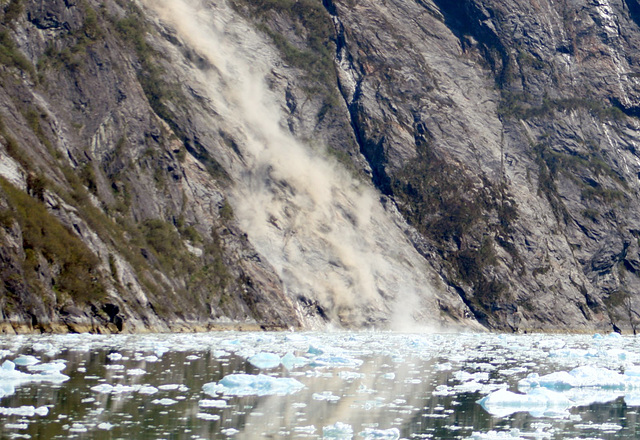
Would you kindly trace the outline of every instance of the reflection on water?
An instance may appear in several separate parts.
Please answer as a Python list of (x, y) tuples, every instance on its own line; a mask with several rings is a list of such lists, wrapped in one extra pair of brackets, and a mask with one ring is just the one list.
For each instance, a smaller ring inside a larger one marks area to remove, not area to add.
[[(640, 363), (639, 351), (633, 338), (535, 335), (523, 336), (487, 335), (407, 335), (387, 333), (278, 333), (216, 333), (193, 335), (94, 336), (88, 335), (1, 337), (0, 346), (0, 418), (2, 438), (180, 439), (339, 438), (465, 438), (490, 439), (509, 434), (513, 438), (638, 438), (636, 397), (628, 389), (580, 389), (582, 402), (555, 413), (519, 408), (504, 418), (487, 413), (476, 401), (500, 388), (518, 392), (517, 382), (532, 373), (544, 374), (555, 371), (566, 371), (581, 365), (592, 365), (622, 372)], [(202, 387), (235, 373), (296, 378), (305, 388), (285, 395), (235, 396), (231, 388), (224, 394), (208, 395)], [(246, 360), (258, 353), (297, 356), (299, 367), (283, 366), (261, 370)], [(54, 361), (66, 363), (63, 371)], [(58, 373), (69, 377), (60, 381)]]

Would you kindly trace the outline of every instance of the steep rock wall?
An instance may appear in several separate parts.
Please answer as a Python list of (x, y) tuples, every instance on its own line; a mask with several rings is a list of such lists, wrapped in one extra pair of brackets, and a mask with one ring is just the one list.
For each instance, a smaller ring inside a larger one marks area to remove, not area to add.
[[(614, 325), (633, 332), (640, 318), (637, 292), (640, 281), (638, 186), (638, 54), (640, 5), (634, 0), (529, 1), (469, 0), (454, 3), (436, 0), (403, 1), (335, 0), (234, 0), (227, 3), (197, 3), (204, 8), (225, 7), (230, 19), (252, 28), (251, 50), (272, 61), (265, 78), (285, 129), (311, 149), (328, 154), (357, 179), (375, 184), (387, 210), (422, 257), (435, 294), (423, 315), (434, 321), (507, 330), (609, 330)], [(243, 168), (242, 135), (225, 121), (224, 108), (205, 90), (202, 73), (216, 70), (215, 64), (193, 48), (173, 26), (158, 18), (148, 2), (68, 0), (44, 2), (11, 0), (2, 3), (0, 115), (0, 217), (2, 322), (6, 330), (130, 331), (205, 328), (239, 323), (274, 328), (356, 323), (333, 318), (327, 302), (289, 291), (277, 263), (251, 243), (252, 233), (231, 208), (230, 197)]]

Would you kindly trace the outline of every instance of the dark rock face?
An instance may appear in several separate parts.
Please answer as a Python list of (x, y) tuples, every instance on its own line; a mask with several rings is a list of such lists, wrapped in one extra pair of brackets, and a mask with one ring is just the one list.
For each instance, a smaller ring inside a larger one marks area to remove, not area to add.
[[(231, 0), (233, 19), (256, 28), (253, 50), (275, 54), (266, 80), (282, 111), (282, 125), (298, 138), (322, 145), (358, 178), (372, 182), (385, 197), (385, 203), (407, 222), (406, 235), (435, 273), (438, 307), (449, 322), (466, 323), (472, 319), (491, 329), (523, 330), (634, 331), (640, 319), (640, 241), (638, 117), (640, 113), (640, 5), (636, 0), (561, 1), (441, 0), (400, 1), (340, 0), (260, 1)], [(193, 75), (216, 68), (150, 9), (140, 10), (125, 1), (10, 1), (0, 8), (0, 79), (0, 304), (4, 331), (130, 331), (202, 328), (234, 322), (272, 328), (308, 326), (328, 320), (326, 305), (306, 296), (290, 295), (269, 256), (257, 253), (227, 201), (244, 161), (235, 128), (224, 124), (220, 109), (198, 90)]]

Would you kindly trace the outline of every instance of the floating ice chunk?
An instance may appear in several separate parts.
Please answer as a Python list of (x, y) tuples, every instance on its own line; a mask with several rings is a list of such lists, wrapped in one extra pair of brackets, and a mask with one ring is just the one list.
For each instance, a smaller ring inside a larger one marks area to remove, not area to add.
[(340, 400), (340, 396), (338, 396), (334, 395), (331, 391), (323, 391), (325, 392), (317, 393), (313, 393), (312, 397), (314, 400), (327, 401), (336, 401)]
[(159, 391), (158, 388), (155, 387), (150, 385), (144, 385), (137, 391), (141, 394), (147, 394), (149, 395), (157, 393)]
[(200, 357), (196, 355), (188, 355), (186, 358), (186, 360), (192, 361), (195, 360), (200, 359)]
[(445, 362), (447, 363), (437, 364), (433, 367), (438, 371), (447, 371), (452, 369), (453, 367), (451, 363), (449, 362)]
[(539, 376), (535, 373), (531, 374), (526, 378), (519, 381), (519, 388), (542, 387), (553, 389), (567, 389), (577, 387), (594, 387), (622, 389), (629, 385), (633, 385), (634, 379), (611, 370), (604, 368), (589, 366), (582, 366), (572, 370), (569, 372), (563, 371), (551, 373), (543, 376)]
[(103, 422), (97, 425), (98, 429), (105, 430), (111, 430), (115, 425), (112, 424), (108, 422)]
[(500, 370), (500, 374), (507, 376), (509, 376), (520, 373), (526, 372), (528, 370), (524, 367), (514, 367), (508, 369)]
[(297, 433), (305, 434), (310, 435), (314, 434), (316, 432), (316, 428), (313, 424), (308, 426), (304, 426), (294, 427), (293, 431)]
[(4, 428), (8, 429), (12, 429), (23, 430), (28, 428), (28, 424), (24, 423), (6, 423), (5, 425), (4, 423)]
[(382, 378), (390, 380), (394, 380), (396, 376), (395, 373), (391, 372), (390, 373), (386, 373), (382, 375)]
[(500, 389), (508, 388), (506, 384), (484, 384), (479, 382), (473, 381), (468, 381), (461, 384), (456, 385), (452, 388), (458, 393), (464, 393), (478, 392), (482, 394), (487, 394), (491, 392)]
[(4, 383), (0, 382), (0, 398), (1, 398), (15, 394), (15, 387), (12, 382), (8, 383)]
[(9, 360), (5, 360), (1, 366), (0, 365), (0, 370), (3, 372), (13, 372), (15, 369), (15, 363)]
[(307, 359), (302, 357), (298, 357), (294, 355), (290, 351), (282, 357), (281, 362), (284, 367), (289, 370), (299, 367), (307, 365), (310, 361)]
[(340, 371), (337, 376), (344, 380), (348, 381), (352, 381), (356, 379), (364, 378), (364, 374), (351, 371)]
[(619, 389), (603, 389), (591, 387), (586, 387), (582, 388), (572, 388), (561, 392), (574, 403), (574, 406), (587, 406), (596, 403), (605, 403), (612, 402), (625, 394), (625, 390)]
[(578, 424), (574, 425), (575, 428), (580, 429), (588, 429), (601, 430), (607, 432), (614, 432), (623, 429), (621, 425), (610, 423), (595, 424), (593, 423), (589, 423), (585, 424)]
[(220, 416), (218, 415), (211, 414), (205, 413), (197, 413), (197, 415), (196, 417), (203, 420), (214, 421), (220, 420)]
[(224, 400), (215, 400), (203, 399), (198, 402), (198, 406), (205, 408), (224, 408), (228, 406), (226, 401)]
[(37, 365), (32, 365), (31, 368), (44, 368), (44, 372), (36, 374), (31, 374), (18, 371), (15, 367), (15, 363), (6, 359), (0, 367), (0, 386), (2, 389), (1, 393), (5, 395), (17, 386), (32, 382), (41, 382), (45, 381), (55, 383), (61, 383), (69, 379), (69, 377), (60, 373), (59, 364), (64, 368), (64, 364), (56, 363)]
[(15, 365), (25, 366), (34, 365), (40, 362), (40, 360), (34, 356), (30, 355), (21, 355), (13, 361)]
[(270, 369), (279, 366), (281, 362), (281, 357), (273, 353), (262, 352), (255, 355), (249, 358), (248, 362), (260, 369)]
[(95, 392), (102, 393), (111, 393), (114, 387), (112, 385), (108, 384), (102, 384), (91, 387), (90, 389)]
[(453, 373), (453, 377), (458, 380), (462, 382), (469, 381), (487, 381), (489, 378), (489, 373), (483, 372), (469, 373), (465, 371), (458, 371)]
[(77, 423), (73, 423), (69, 429), (70, 432), (77, 432), (79, 433), (88, 431), (84, 424), (75, 422)]
[(315, 355), (320, 355), (325, 353), (325, 350), (319, 346), (309, 345), (309, 347), (307, 351), (308, 354)]
[(176, 404), (178, 401), (173, 399), (167, 398), (164, 398), (160, 399), (156, 399), (151, 401), (151, 403), (161, 405), (168, 406)]
[(400, 432), (398, 428), (391, 428), (386, 430), (382, 430), (370, 428), (368, 428), (358, 434), (366, 440), (398, 440), (400, 437)]
[(182, 385), (178, 384), (166, 384), (158, 386), (159, 389), (165, 391), (171, 391), (176, 390)]
[[(501, 440), (505, 439), (512, 440), (525, 440), (525, 437), (521, 437), (518, 429), (514, 428), (507, 432), (499, 431), (489, 431), (485, 433), (477, 432), (473, 432), (471, 436), (464, 440)], [(550, 435), (546, 435), (543, 437), (538, 436), (537, 438), (550, 438)], [(542, 436), (546, 433), (541, 433)]]
[(46, 406), (42, 406), (37, 408), (33, 406), (23, 406), (19, 407), (15, 407), (11, 408), (0, 407), (0, 414), (6, 416), (11, 416), (32, 417), (36, 415), (43, 416), (48, 416), (49, 410)]
[(217, 383), (208, 383), (203, 386), (203, 391), (208, 394), (213, 395), (220, 393), (227, 395), (235, 395), (239, 396), (254, 395), (262, 396), (267, 395), (283, 395), (295, 393), (305, 387), (303, 384), (292, 378), (278, 378), (265, 375), (232, 374), (226, 376)]
[(41, 364), (31, 364), (27, 366), (27, 369), (32, 372), (36, 372), (49, 373), (55, 374), (59, 373), (66, 368), (66, 364), (62, 361), (53, 361), (53, 362)]
[(559, 415), (564, 413), (568, 409), (573, 406), (573, 402), (568, 399), (564, 394), (553, 391), (543, 388), (536, 388), (527, 394), (517, 394), (504, 389), (498, 390), (479, 400), (478, 403), (488, 412), (493, 415), (500, 417), (505, 417), (517, 412), (524, 411), (528, 412), (535, 416), (554, 415)]
[(221, 430), (221, 433), (227, 436), (232, 436), (238, 433), (240, 431), (234, 428), (227, 428)]
[(323, 439), (346, 440), (351, 440), (353, 437), (353, 430), (351, 425), (340, 422), (336, 422), (334, 425), (324, 426), (323, 429)]
[(129, 369), (131, 370), (127, 370), (126, 373), (128, 375), (142, 375), (146, 374), (146, 371), (142, 369)]
[(106, 370), (107, 369), (119, 371), (120, 370), (124, 370), (125, 368), (125, 366), (120, 364), (108, 364), (110, 365), (105, 365)]
[(446, 385), (438, 385), (432, 393), (435, 396), (444, 396), (453, 395), (457, 393), (451, 388)]
[(123, 358), (122, 354), (115, 352), (113, 353), (109, 353), (111, 354), (107, 355), (107, 358), (113, 361), (117, 361), (122, 359)]
[(315, 358), (311, 361), (310, 365), (316, 367), (335, 367), (356, 368), (362, 365), (363, 361), (359, 359), (357, 359), (342, 355), (322, 355)]

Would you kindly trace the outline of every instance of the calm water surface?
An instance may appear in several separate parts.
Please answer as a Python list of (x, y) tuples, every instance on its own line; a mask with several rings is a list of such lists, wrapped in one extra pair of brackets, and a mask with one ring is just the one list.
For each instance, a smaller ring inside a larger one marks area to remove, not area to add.
[[(381, 333), (226, 333), (117, 336), (76, 335), (0, 337), (0, 434), (1, 438), (152, 439), (408, 439), (640, 438), (637, 418), (640, 407), (640, 377), (640, 348), (635, 337), (604, 336), (504, 335), (483, 334), (437, 335)], [(577, 385), (552, 385), (552, 399), (512, 403), (498, 400), (497, 404), (481, 406), (477, 400), (503, 389), (519, 394), (530, 393), (518, 383), (533, 373), (540, 375), (571, 370), (582, 366), (593, 367), (594, 375)], [(624, 385), (600, 382), (606, 373), (625, 380)], [(241, 378), (243, 383), (230, 382), (229, 378)]]

